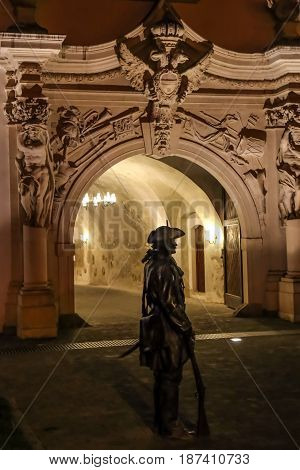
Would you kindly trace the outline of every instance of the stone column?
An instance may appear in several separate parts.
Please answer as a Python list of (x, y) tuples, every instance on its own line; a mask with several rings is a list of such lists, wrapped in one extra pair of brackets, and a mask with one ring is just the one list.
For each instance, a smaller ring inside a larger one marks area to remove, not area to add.
[(260, 238), (241, 238), (242, 262), (243, 271), (244, 303), (234, 311), (236, 316), (244, 317), (251, 316), (260, 316), (262, 312), (264, 281), (265, 274), (263, 269), (257, 269), (258, 264), (258, 260), (262, 260), (263, 254), (263, 240)]
[(18, 172), (18, 187), (21, 212), (21, 218), (23, 225), (23, 283), (18, 296), (17, 323), (17, 333), (20, 338), (32, 338), (53, 337), (57, 336), (57, 313), (52, 290), (49, 286), (48, 280), (47, 251), (48, 229), (50, 227), (55, 186), (53, 160), (47, 127), (48, 114), (49, 114), (47, 98), (43, 97), (40, 76), (41, 70), (39, 64), (23, 63), (16, 72), (16, 86), (14, 90), (10, 89), (6, 106), (6, 114), (10, 125), (16, 126), (17, 149), (15, 159)]
[(7, 291), (5, 305), (5, 316), (4, 331), (7, 333), (15, 333), (17, 322), (18, 295), (23, 283), (23, 259), (22, 236), (22, 223), (20, 219), (20, 213), (18, 187), (18, 176), (15, 161), (15, 157), (17, 153), (17, 147), (16, 138), (17, 134), (15, 126), (10, 126), (8, 130), (9, 138), (9, 158), (10, 186), (9, 190), (10, 198), (10, 229), (11, 245), (10, 249), (11, 257), (11, 273), (10, 282)]
[(268, 270), (264, 306), (266, 312), (272, 314), (277, 314), (279, 307), (279, 282), (286, 270), (285, 230), (280, 220), (278, 206), (279, 202), (278, 173), (276, 163), (277, 156), (280, 143), (283, 132), (283, 128), (270, 128), (267, 128), (267, 137), (265, 153), (266, 159), (267, 186), (268, 190), (266, 197), (266, 225), (265, 238), (267, 245), (267, 262)]
[[(277, 148), (276, 156), (278, 206), (282, 230), (286, 229), (286, 248), (285, 252), (287, 257), (287, 274), (283, 277), (279, 283), (279, 317), (293, 322), (300, 321), (300, 197), (300, 153), (298, 149), (298, 139), (300, 123), (299, 100), (299, 96), (294, 93), (290, 93), (281, 100), (277, 99), (272, 102), (268, 99), (265, 105), (266, 111), (266, 116), (269, 127), (273, 127), (273, 133), (278, 129), (277, 139), (275, 145), (274, 152)], [(283, 250), (281, 248), (280, 252), (274, 252), (273, 258), (275, 263)], [(275, 239), (276, 233), (272, 231), (270, 235), (272, 240)], [(274, 212), (274, 220), (279, 220)], [(274, 187), (276, 182), (274, 178)]]
[(287, 274), (280, 280), (279, 301), (279, 316), (284, 319), (290, 320), (292, 322), (300, 322), (300, 219), (295, 219), (293, 220), (287, 220), (286, 225), (287, 255)]
[(58, 278), (60, 281), (58, 288), (59, 307), (60, 315), (64, 317), (62, 321), (65, 323), (71, 320), (75, 314), (74, 297), (74, 268), (75, 244), (56, 243), (56, 254), (58, 258)]

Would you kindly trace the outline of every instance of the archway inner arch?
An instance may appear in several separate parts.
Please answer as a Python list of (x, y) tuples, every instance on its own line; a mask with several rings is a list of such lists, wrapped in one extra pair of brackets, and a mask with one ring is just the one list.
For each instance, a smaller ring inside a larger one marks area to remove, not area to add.
[[(197, 143), (180, 140), (178, 147), (177, 157), (168, 157), (159, 163), (170, 163), (170, 159), (177, 160), (184, 162), (186, 166), (205, 170), (212, 177), (223, 186), (233, 202), (236, 208), (241, 228), (241, 245), (243, 265), (243, 299), (247, 312), (256, 314), (262, 309), (264, 292), (265, 273), (262, 268), (257, 274), (257, 259), (262, 257), (262, 235), (259, 217), (255, 202), (248, 187), (238, 173), (222, 158), (217, 154)], [(56, 253), (58, 254), (56, 271), (58, 275), (53, 276), (55, 282), (60, 315), (67, 315), (75, 312), (74, 299), (74, 276), (73, 245), (75, 223), (79, 208), (83, 197), (90, 187), (93, 181), (120, 162), (127, 161), (130, 157), (143, 156), (144, 148), (144, 140), (140, 138), (128, 142), (120, 143), (115, 147), (106, 151), (100, 158), (96, 159), (80, 173), (72, 186), (62, 207), (58, 221), (54, 229), (56, 233), (55, 237), (57, 245)], [(148, 175), (140, 181), (136, 181), (136, 186), (142, 186)], [(178, 168), (182, 172), (186, 173), (186, 169)]]
[[(186, 235), (179, 241), (176, 259), (185, 272), (186, 292), (190, 303), (200, 300), (220, 305), (224, 304), (224, 238), (223, 234), (224, 204), (224, 190), (218, 181), (206, 172), (193, 164), (185, 172), (181, 167), (182, 159), (170, 156), (163, 161), (158, 161), (139, 154), (117, 163), (94, 181), (87, 190), (77, 216), (74, 231), (75, 254), (74, 279), (76, 290), (76, 311), (90, 324), (95, 325), (125, 320), (134, 319), (140, 314), (140, 301), (143, 279), (143, 265), (141, 261), (148, 248), (146, 242), (149, 232), (158, 226), (168, 223), (183, 229)], [(203, 244), (200, 249), (203, 266), (199, 266), (199, 246), (196, 239), (199, 227), (203, 228)], [(104, 299), (96, 310), (92, 308), (97, 297)], [(103, 199), (107, 193), (115, 195), (110, 202)], [(199, 276), (203, 277), (202, 288), (199, 288)]]

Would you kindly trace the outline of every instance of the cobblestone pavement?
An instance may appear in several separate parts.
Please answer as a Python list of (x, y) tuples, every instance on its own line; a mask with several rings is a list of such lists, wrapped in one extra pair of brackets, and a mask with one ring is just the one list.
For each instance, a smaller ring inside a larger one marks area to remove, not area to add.
[[(244, 337), (240, 343), (232, 343), (230, 339), (202, 340), (196, 342), (196, 352), (207, 389), (206, 407), (211, 431), (211, 437), (186, 442), (164, 440), (152, 433), (152, 376), (148, 369), (139, 367), (137, 352), (121, 360), (116, 357), (124, 348), (112, 347), (65, 351), (44, 351), (37, 353), (26, 352), (9, 356), (1, 354), (0, 429), (1, 447), (12, 448), (81, 449), (297, 449), (300, 444), (300, 384), (299, 371), (300, 349), (300, 327), (272, 318), (242, 319), (232, 318), (232, 312), (218, 305), (204, 305), (192, 300), (189, 304), (189, 312), (197, 333), (257, 331), (265, 332), (277, 330), (275, 336)], [(138, 313), (133, 319), (128, 312), (138, 297), (133, 294), (133, 299), (127, 303), (127, 311), (122, 319), (117, 311), (106, 312), (107, 318), (97, 318), (97, 327), (61, 332), (59, 339), (38, 342), (52, 345), (70, 342), (75, 338), (76, 342), (118, 338), (136, 338)], [(187, 363), (181, 388), (180, 411), (186, 423), (194, 423), (196, 410), (195, 389), (191, 367)], [(4, 337), (0, 338), (2, 352), (9, 347), (20, 348), (21, 342)], [(7, 424), (13, 420), (6, 418), (11, 414), (15, 423), (19, 422), (18, 430), (7, 440), (13, 426)], [(281, 334), (281, 330), (295, 330), (293, 335)], [(124, 312), (124, 302), (117, 307)], [(97, 294), (93, 291), (91, 297), (95, 300)], [(6, 404), (12, 404), (10, 412)], [(37, 342), (22, 342), (29, 345)]]

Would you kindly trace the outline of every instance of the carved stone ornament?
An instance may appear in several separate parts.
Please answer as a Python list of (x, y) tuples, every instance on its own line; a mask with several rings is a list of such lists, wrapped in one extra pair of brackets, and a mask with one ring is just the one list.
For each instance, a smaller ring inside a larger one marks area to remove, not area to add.
[(300, 34), (299, 30), (300, 18), (300, 0), (266, 0), (267, 6), (273, 11), (274, 15), (278, 21), (278, 30), (280, 39), (288, 40), (292, 40), (299, 39)]
[(95, 110), (91, 110), (83, 114), (76, 106), (71, 106), (67, 108), (62, 107), (57, 110), (59, 117), (56, 129), (56, 135), (52, 137), (51, 144), (54, 154), (55, 194), (55, 200), (58, 201), (64, 196), (65, 192), (73, 177), (86, 165), (94, 158), (100, 156), (102, 152), (108, 145), (137, 137), (141, 133), (139, 118), (143, 113), (137, 108), (132, 108), (115, 116), (106, 108), (99, 112)]
[(53, 158), (50, 146), (48, 131), (45, 125), (39, 124), (23, 124), (18, 130), (18, 136), (17, 141), (18, 153), (16, 158), (16, 162), (19, 174), (19, 187), (20, 201), (25, 213), (25, 224), (34, 227), (48, 227), (50, 222), (53, 202), (55, 184), (54, 179), (53, 162)]
[(51, 72), (42, 72), (41, 77), (44, 83), (80, 83), (101, 82), (105, 80), (111, 80), (117, 78), (121, 75), (121, 69), (117, 68), (112, 70), (103, 72), (87, 73), (73, 73)]
[[(130, 51), (125, 41), (120, 43), (118, 49), (118, 55), (123, 74), (130, 82), (134, 89), (145, 93), (149, 101), (147, 112), (148, 119), (154, 127), (154, 135), (153, 152), (163, 156), (170, 151), (170, 137), (174, 122), (174, 115), (179, 104), (183, 102), (188, 94), (199, 88), (205, 71), (208, 66), (213, 49), (211, 45), (205, 55), (193, 62), (188, 49), (183, 41), (184, 28), (178, 20), (166, 15), (163, 20), (151, 27), (151, 33), (156, 47), (148, 52), (148, 58), (146, 62)], [(187, 63), (192, 65), (183, 65)]]
[(283, 225), (287, 219), (300, 218), (300, 96), (292, 92), (284, 99), (276, 100), (272, 103), (268, 100), (265, 106), (267, 123), (271, 127), (285, 127), (281, 139), (277, 156), (277, 163), (279, 187), (279, 207), (280, 217)]
[(215, 150), (220, 151), (224, 154), (224, 158), (230, 162), (242, 175), (254, 196), (260, 213), (265, 213), (265, 197), (267, 192), (265, 183), (266, 179), (266, 173), (263, 162), (264, 153), (266, 141), (266, 131), (256, 128), (258, 119), (256, 115), (250, 114), (246, 123), (244, 124), (241, 119), (239, 113), (227, 114), (220, 120), (204, 112), (199, 113), (197, 116), (189, 112), (179, 110), (176, 116), (185, 121), (184, 126), (184, 138), (191, 139), (200, 143), (205, 146), (214, 148)]
[(7, 103), (5, 107), (5, 112), (9, 123), (12, 124), (33, 123), (46, 123), (49, 115), (49, 109), (47, 100), (44, 98), (29, 98), (19, 97), (14, 100)]
[(279, 209), (282, 222), (288, 219), (300, 218), (300, 114), (291, 119), (287, 124), (281, 139), (280, 145), (277, 158), (277, 162), (279, 181)]

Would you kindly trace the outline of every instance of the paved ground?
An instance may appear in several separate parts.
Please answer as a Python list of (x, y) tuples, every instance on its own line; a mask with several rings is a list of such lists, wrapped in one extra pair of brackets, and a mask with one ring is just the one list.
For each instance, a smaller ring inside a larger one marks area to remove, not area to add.
[[(300, 327), (275, 319), (240, 319), (232, 317), (232, 312), (219, 305), (204, 305), (193, 299), (188, 305), (190, 315), (198, 333), (256, 331), (265, 332), (277, 330), (276, 336), (246, 337), (238, 344), (225, 339), (197, 341), (196, 350), (207, 389), (206, 409), (211, 429), (211, 437), (188, 442), (164, 441), (152, 433), (152, 376), (147, 369), (138, 367), (137, 352), (122, 360), (116, 357), (124, 348), (115, 347), (65, 351), (25, 352), (8, 356), (3, 353), (9, 347), (19, 349), (21, 342), (0, 336), (0, 387), (0, 447), (13, 448), (84, 449), (299, 449), (300, 441), (300, 387), (299, 368), (300, 352)], [(133, 293), (126, 296), (119, 291), (111, 291), (88, 323), (98, 325), (81, 330), (63, 331), (57, 340), (38, 341), (51, 347), (59, 343), (92, 341), (100, 339), (135, 338), (138, 328), (139, 297)], [(181, 394), (181, 413), (187, 422), (194, 422), (196, 406), (191, 368), (187, 364)], [(95, 288), (79, 288), (77, 310), (86, 317), (104, 292)], [(7, 437), (25, 411), (25, 416), (17, 430), (7, 441)], [(280, 331), (290, 329), (299, 334), (287, 335)], [(35, 342), (29, 341), (21, 343), (30, 346)]]

